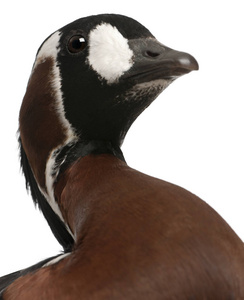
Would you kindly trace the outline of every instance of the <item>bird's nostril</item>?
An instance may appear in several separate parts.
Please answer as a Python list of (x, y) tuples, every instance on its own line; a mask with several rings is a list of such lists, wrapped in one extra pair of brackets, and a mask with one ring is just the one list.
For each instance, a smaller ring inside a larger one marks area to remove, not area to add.
[(152, 58), (159, 56), (160, 54), (161, 53), (150, 51), (146, 51), (146, 55), (150, 57), (154, 57)]

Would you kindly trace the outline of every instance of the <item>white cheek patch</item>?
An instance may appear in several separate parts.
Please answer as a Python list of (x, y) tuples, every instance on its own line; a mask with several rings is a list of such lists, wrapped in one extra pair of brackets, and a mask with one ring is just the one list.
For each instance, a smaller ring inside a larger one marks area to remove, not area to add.
[(103, 23), (91, 31), (89, 35), (89, 51), (88, 62), (92, 69), (96, 71), (102, 78), (106, 80), (108, 84), (114, 83), (127, 71), (132, 67), (133, 63), (133, 51), (129, 47), (127, 39), (123, 37), (121, 33), (117, 29), (110, 24), (106, 23)]

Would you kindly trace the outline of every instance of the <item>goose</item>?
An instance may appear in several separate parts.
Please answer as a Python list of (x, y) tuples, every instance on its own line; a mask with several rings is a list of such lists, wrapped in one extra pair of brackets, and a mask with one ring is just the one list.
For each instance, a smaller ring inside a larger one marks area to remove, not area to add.
[(137, 118), (158, 96), (168, 86), (179, 77), (198, 69), (198, 62), (189, 54), (174, 50), (162, 44), (140, 23), (126, 16), (111, 14), (102, 14), (79, 19), (54, 32), (46, 39), (38, 50), (19, 114), (19, 138), (21, 163), (27, 186), (31, 192), (34, 202), (38, 204), (54, 235), (63, 248), (63, 253), (40, 262), (35, 265), (0, 278), (1, 300), (75, 299), (97, 300), (104, 299), (149, 300), (162, 299), (244, 299), (244, 250), (242, 241), (220, 215), (205, 202), (195, 195), (181, 187), (142, 173), (128, 166), (120, 148), (130, 127)]

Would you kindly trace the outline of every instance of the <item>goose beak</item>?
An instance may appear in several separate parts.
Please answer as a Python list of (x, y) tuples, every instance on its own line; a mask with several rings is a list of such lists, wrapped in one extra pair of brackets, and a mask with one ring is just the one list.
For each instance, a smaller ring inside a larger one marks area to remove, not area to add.
[(173, 80), (194, 70), (198, 70), (199, 68), (198, 64), (195, 58), (189, 54), (184, 52), (177, 51), (160, 44), (156, 39), (150, 39), (146, 40), (140, 39), (138, 40), (131, 40), (129, 44), (134, 53), (134, 63), (132, 67), (124, 76), (136, 82), (134, 83), (141, 83), (159, 79)]

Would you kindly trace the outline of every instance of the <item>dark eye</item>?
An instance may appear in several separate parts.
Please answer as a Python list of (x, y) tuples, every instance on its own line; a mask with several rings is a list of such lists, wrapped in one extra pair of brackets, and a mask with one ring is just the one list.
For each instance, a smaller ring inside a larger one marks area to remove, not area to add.
[(87, 42), (84, 37), (80, 35), (72, 36), (68, 43), (68, 50), (72, 53), (78, 53), (82, 51), (86, 48), (87, 44)]

